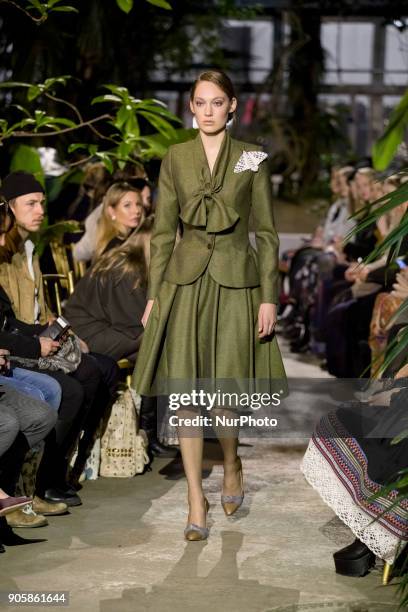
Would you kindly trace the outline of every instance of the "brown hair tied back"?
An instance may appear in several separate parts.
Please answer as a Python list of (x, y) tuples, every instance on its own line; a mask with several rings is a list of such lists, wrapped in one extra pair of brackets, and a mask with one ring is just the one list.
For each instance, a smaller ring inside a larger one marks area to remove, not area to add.
[(190, 100), (193, 101), (196, 89), (199, 83), (204, 81), (213, 83), (219, 87), (227, 96), (231, 100), (236, 97), (234, 87), (231, 80), (226, 73), (220, 70), (209, 70), (201, 73), (198, 77), (194, 82), (191, 88), (190, 93)]

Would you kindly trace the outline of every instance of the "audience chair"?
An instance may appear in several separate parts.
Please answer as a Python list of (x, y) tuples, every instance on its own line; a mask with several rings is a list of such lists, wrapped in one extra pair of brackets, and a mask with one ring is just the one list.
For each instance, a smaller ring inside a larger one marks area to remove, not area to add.
[(384, 562), (384, 564), (382, 576), (382, 584), (386, 587), (392, 577), (395, 562), (400, 560), (399, 557), (401, 555), (405, 555), (408, 549), (405, 548), (408, 544), (405, 544), (405, 547), (403, 544), (401, 549), (400, 550), (399, 554), (393, 564), (386, 562)]
[(385, 587), (388, 584), (390, 577), (392, 566), (393, 565), (387, 562), (384, 562), (384, 565), (382, 577), (382, 583)]
[(73, 273), (73, 277), (74, 283), (77, 283), (85, 274), (87, 267), (85, 262), (79, 262), (74, 259), (73, 254), (73, 244), (65, 244), (55, 241), (50, 241), (50, 247), (55, 266), (58, 274), (68, 275), (69, 271)]
[(131, 361), (125, 358), (126, 359), (121, 359), (117, 361), (118, 368), (122, 371), (126, 371), (126, 384), (127, 388), (130, 388), (132, 379), (132, 374), (134, 367), (134, 363)]
[(58, 317), (62, 315), (62, 304), (64, 299), (72, 294), (74, 290), (74, 276), (72, 271), (68, 271), (68, 274), (44, 274), (43, 279), (45, 295), (48, 304), (51, 310), (57, 313)]

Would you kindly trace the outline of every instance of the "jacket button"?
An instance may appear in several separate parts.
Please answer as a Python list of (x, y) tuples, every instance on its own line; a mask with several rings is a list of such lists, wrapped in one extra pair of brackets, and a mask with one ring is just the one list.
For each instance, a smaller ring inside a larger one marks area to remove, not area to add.
[(212, 249), (212, 245), (213, 244), (209, 243), (207, 245), (208, 250), (211, 250)]

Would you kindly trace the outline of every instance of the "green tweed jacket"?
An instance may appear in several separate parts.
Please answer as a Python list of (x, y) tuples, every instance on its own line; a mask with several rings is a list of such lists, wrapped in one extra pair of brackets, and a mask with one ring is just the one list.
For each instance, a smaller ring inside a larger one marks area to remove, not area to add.
[[(244, 151), (260, 151), (260, 147), (235, 140), (226, 133), (211, 175), (200, 134), (193, 140), (171, 146), (161, 165), (158, 200), (151, 244), (148, 298), (155, 298), (158, 293), (162, 280), (181, 285), (192, 283), (208, 268), (209, 275), (222, 286), (237, 288), (261, 286), (261, 302), (278, 303), (278, 250), (279, 242), (274, 225), (270, 177), (267, 162), (262, 160), (257, 168), (233, 172)], [(253, 249), (249, 242), (248, 222), (251, 208), (255, 227), (257, 251)], [(182, 237), (174, 250), (176, 235), (179, 219), (183, 227)]]

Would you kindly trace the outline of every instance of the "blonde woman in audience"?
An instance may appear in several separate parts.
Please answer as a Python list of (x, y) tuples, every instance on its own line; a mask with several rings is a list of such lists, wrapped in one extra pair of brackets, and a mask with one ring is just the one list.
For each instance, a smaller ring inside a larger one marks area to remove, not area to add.
[(137, 228), (144, 218), (144, 211), (140, 191), (127, 182), (117, 182), (112, 185), (106, 193), (103, 200), (101, 217), (98, 223), (94, 261), (98, 259), (101, 255), (112, 248), (120, 245), (128, 238), (132, 230)]
[(107, 355), (117, 360), (124, 358), (135, 361), (143, 331), (141, 320), (146, 304), (147, 268), (150, 257), (150, 239), (153, 217), (148, 217), (124, 243), (105, 251), (76, 286), (65, 307), (65, 314), (69, 320), (75, 333), (84, 334), (84, 338), (91, 350)]

